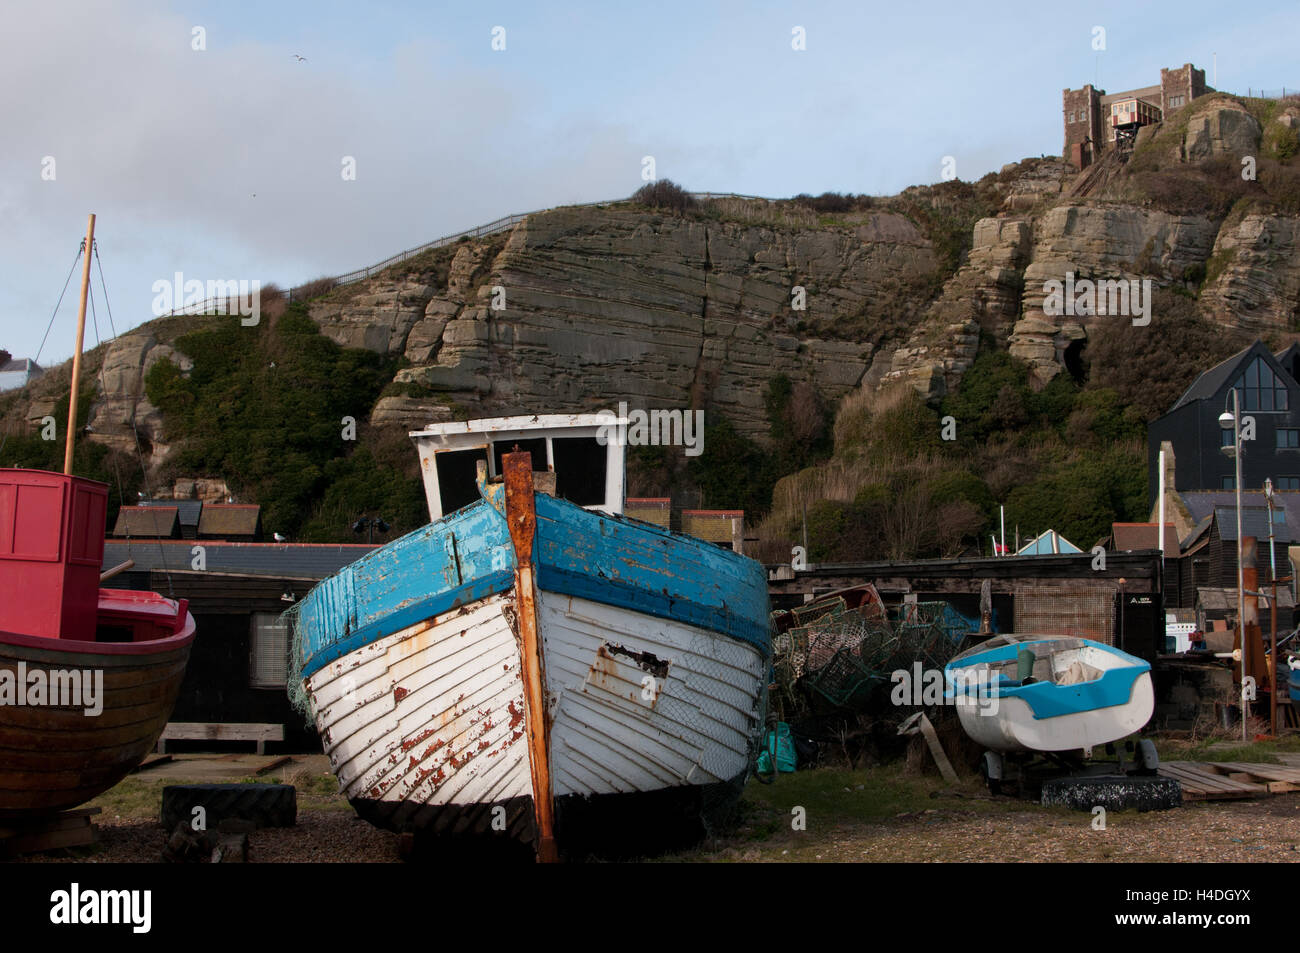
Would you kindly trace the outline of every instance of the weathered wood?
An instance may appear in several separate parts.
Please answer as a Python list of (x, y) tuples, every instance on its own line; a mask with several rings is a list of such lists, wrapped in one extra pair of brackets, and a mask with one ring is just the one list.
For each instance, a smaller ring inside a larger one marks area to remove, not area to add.
[(164, 753), (166, 740), (224, 741), (256, 741), (258, 755), (263, 754), (265, 741), (284, 741), (284, 724), (246, 723), (192, 723), (175, 722), (167, 724), (158, 740), (157, 753)]
[(559, 858), (554, 836), (554, 809), (549, 752), (548, 723), (545, 700), (545, 677), (537, 615), (533, 554), (537, 520), (533, 487), (531, 453), (510, 453), (504, 455), (505, 513), (516, 557), (515, 586), (520, 645), (521, 673), (524, 682), (525, 712), (537, 838), (536, 843), (537, 857), (540, 862), (553, 862)]
[(66, 847), (91, 845), (97, 840), (97, 833), (90, 819), (102, 811), (99, 807), (67, 811), (46, 817), (32, 818), (0, 828), (0, 856), (12, 856)]
[(100, 584), (128, 570), (132, 569), (135, 565), (134, 559), (129, 559), (100, 574)]
[(289, 755), (285, 755), (276, 758), (255, 770), (255, 774), (260, 776), (268, 773), (284, 765), (293, 761), (293, 757)]
[(17, 673), (20, 662), (29, 674), (36, 669), (65, 672), (75, 669), (102, 674), (101, 712), (89, 715), (86, 708), (45, 705), (6, 705), (0, 708), (0, 816), (53, 812), (81, 804), (117, 783), (142, 761), (161, 733), (178, 695), (192, 641), (151, 654), (121, 654), (63, 650), (53, 639), (50, 646), (0, 643), (0, 667)]
[(1183, 787), (1185, 799), (1195, 800), (1204, 799), (1236, 799), (1266, 796), (1272, 793), (1267, 785), (1237, 780), (1217, 770), (1221, 766), (1212, 762), (1162, 762), (1157, 770), (1160, 775), (1178, 780)]
[(134, 769), (133, 773), (137, 773), (173, 761), (173, 756), (165, 754), (161, 755), (154, 754), (148, 756)]

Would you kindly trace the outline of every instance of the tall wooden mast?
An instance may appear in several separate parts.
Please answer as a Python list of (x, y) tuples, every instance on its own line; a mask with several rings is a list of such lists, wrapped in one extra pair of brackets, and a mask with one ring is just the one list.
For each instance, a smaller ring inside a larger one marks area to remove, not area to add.
[(95, 216), (92, 212), (89, 216), (85, 247), (75, 351), (73, 361), (68, 419), (65, 446), (64, 473), (70, 475), (72, 471), (82, 353), (93, 247)]

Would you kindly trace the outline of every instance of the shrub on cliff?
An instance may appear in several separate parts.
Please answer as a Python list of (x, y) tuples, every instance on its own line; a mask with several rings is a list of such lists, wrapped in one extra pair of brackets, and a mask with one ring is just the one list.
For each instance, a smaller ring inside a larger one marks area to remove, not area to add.
[(685, 189), (668, 179), (660, 179), (649, 183), (637, 190), (631, 197), (631, 201), (653, 208), (665, 209), (681, 213), (696, 208), (698, 204), (694, 197)]

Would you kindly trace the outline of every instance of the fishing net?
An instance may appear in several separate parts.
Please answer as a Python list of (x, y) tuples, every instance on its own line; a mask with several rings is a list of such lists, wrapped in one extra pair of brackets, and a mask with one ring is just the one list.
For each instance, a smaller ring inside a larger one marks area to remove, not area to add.
[(279, 620), (281, 624), (287, 627), (289, 633), (286, 690), (291, 706), (303, 717), (308, 728), (315, 730), (314, 711), (311, 698), (304, 685), (303, 673), (303, 658), (302, 627), (300, 613), (302, 602), (298, 602), (282, 613)]

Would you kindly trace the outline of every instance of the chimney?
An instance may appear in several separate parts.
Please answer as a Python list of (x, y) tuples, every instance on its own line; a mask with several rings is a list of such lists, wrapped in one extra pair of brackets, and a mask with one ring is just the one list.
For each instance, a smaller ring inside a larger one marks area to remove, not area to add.
[(1162, 441), (1160, 447), (1164, 454), (1164, 484), (1166, 493), (1176, 493), (1175, 472), (1175, 456), (1172, 441)]

